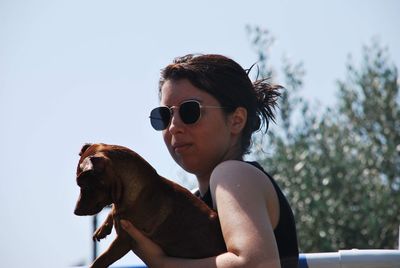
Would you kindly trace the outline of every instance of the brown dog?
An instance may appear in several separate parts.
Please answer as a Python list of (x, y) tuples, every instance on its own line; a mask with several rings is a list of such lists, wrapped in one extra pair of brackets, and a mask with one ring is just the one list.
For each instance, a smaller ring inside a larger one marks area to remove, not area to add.
[(122, 146), (99, 144), (87, 144), (81, 148), (79, 163), (77, 169), (77, 183), (80, 188), (80, 195), (74, 213), (78, 215), (93, 215), (98, 213), (106, 206), (113, 204), (113, 209), (103, 224), (95, 232), (93, 238), (99, 241), (110, 233), (114, 223), (117, 236), (108, 249), (93, 262), (92, 267), (107, 267), (135, 248), (135, 242), (119, 225), (119, 219), (126, 219), (130, 221), (147, 236), (159, 245), (167, 255), (176, 257), (189, 258), (202, 258), (210, 256), (214, 256), (226, 251), (226, 247), (223, 239), (217, 214), (204, 203), (183, 187), (158, 175), (154, 168), (136, 153)]

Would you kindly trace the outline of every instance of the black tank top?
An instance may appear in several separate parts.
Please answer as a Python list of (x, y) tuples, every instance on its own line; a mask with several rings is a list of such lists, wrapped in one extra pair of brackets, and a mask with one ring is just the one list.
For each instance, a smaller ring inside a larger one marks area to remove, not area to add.
[[(280, 216), (279, 221), (277, 225), (274, 230), (274, 233), (279, 253), (281, 265), (282, 268), (297, 268), (299, 255), (297, 237), (295, 222), (293, 214), (290, 206), (286, 198), (279, 187), (275, 181), (262, 167), (259, 163), (255, 162), (246, 162), (252, 165), (264, 172), (271, 181), (274, 187), (278, 197), (280, 209)], [(195, 195), (203, 201), (211, 208), (213, 208), (213, 203), (211, 194), (209, 188), (204, 196), (200, 196), (200, 192), (196, 190)]]

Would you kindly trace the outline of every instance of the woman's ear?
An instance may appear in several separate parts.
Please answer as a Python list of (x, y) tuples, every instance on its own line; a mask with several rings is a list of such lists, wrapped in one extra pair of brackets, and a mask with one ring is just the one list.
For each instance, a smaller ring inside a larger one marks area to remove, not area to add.
[(238, 134), (242, 131), (246, 124), (247, 120), (247, 110), (243, 107), (237, 107), (235, 111), (230, 115), (230, 120), (229, 120), (232, 133), (234, 134)]

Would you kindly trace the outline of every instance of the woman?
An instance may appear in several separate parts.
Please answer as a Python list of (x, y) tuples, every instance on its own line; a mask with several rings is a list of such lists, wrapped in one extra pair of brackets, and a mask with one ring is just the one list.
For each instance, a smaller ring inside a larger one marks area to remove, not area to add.
[(243, 156), (249, 152), (252, 133), (260, 129), (265, 124), (267, 130), (270, 120), (274, 120), (274, 110), (279, 93), (280, 86), (272, 86), (264, 80), (257, 81), (253, 84), (248, 77), (248, 73), (235, 61), (220, 55), (188, 55), (176, 59), (162, 71), (159, 88), (161, 107), (155, 108), (150, 115), (152, 126), (157, 130), (161, 130), (166, 145), (173, 159), (186, 171), (196, 176), (199, 188), (197, 195), (211, 207), (218, 211), (222, 231), (227, 248), (227, 252), (218, 256), (201, 259), (183, 259), (166, 256), (160, 247), (146, 237), (130, 223), (122, 220), (121, 225), (140, 244), (136, 253), (149, 267), (297, 267), (298, 257), (297, 237), (293, 215), (288, 202), (275, 182), (262, 168), (257, 162), (243, 162)]

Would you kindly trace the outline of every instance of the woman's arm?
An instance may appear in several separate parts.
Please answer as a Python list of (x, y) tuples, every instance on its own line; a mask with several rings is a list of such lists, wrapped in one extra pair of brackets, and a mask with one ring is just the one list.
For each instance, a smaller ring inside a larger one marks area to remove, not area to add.
[(252, 166), (240, 161), (226, 161), (217, 166), (211, 175), (210, 186), (215, 206), (218, 211), (221, 227), (228, 252), (212, 257), (201, 259), (184, 259), (167, 257), (161, 248), (142, 234), (128, 222), (125, 226), (125, 230), (137, 241), (139, 246), (135, 253), (150, 267), (266, 267), (280, 267), (279, 256), (273, 230), (279, 218), (279, 204), (277, 200), (276, 193), (270, 181), (263, 172)]
[(279, 267), (279, 255), (273, 231), (279, 220), (279, 202), (274, 188), (271, 182), (262, 171), (253, 166), (241, 161), (226, 161), (216, 167), (211, 177), (210, 186), (214, 202), (214, 206), (217, 210), (220, 219), (221, 227), (228, 252), (232, 252), (243, 266), (237, 267)]

